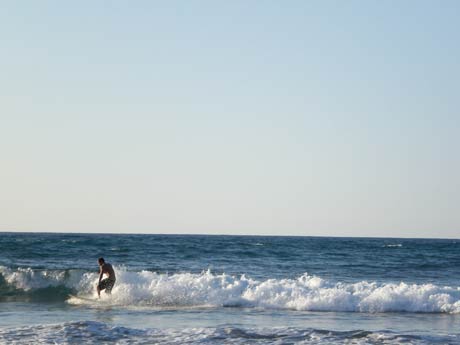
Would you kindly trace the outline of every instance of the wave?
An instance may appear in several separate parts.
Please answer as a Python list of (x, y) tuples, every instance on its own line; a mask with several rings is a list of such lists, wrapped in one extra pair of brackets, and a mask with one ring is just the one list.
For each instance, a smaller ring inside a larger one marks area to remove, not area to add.
[[(305, 311), (368, 312), (373, 313), (398, 312), (447, 313), (460, 313), (460, 287), (440, 286), (432, 284), (381, 283), (362, 281), (355, 283), (332, 282), (319, 277), (305, 274), (295, 279), (271, 279), (260, 281), (249, 278), (244, 275), (238, 277), (225, 274), (214, 274), (208, 271), (197, 274), (191, 273), (161, 274), (149, 271), (132, 272), (122, 267), (116, 267), (117, 281), (110, 297), (103, 294), (102, 303), (131, 307), (238, 307), (272, 309), (285, 309)], [(94, 287), (98, 278), (97, 273), (74, 270), (49, 271), (45, 270), (19, 269), (14, 270), (0, 266), (0, 301), (2, 295), (19, 296), (24, 295), (29, 298), (46, 289), (56, 298), (56, 290), (60, 291), (60, 298), (67, 299), (70, 293), (95, 296)], [(71, 304), (94, 305), (94, 303), (73, 298), (66, 301)]]
[(320, 329), (287, 327), (265, 328), (219, 327), (212, 328), (158, 329), (140, 329), (111, 325), (106, 323), (93, 321), (81, 321), (58, 324), (31, 326), (16, 328), (6, 328), (0, 329), (0, 343), (26, 344), (35, 343), (83, 343), (92, 344), (135, 343), (142, 344), (161, 343), (176, 344), (213, 344), (217, 343), (236, 344), (290, 344), (294, 343), (311, 344), (341, 344), (345, 343), (362, 344), (376, 343), (383, 344), (391, 343), (420, 344), (438, 344), (455, 343), (460, 340), (460, 336), (453, 334), (448, 336), (434, 335), (414, 335), (398, 334), (387, 331), (375, 332), (359, 330), (345, 331), (324, 330)]
[(11, 269), (0, 265), (0, 302), (16, 301), (58, 302), (67, 299), (70, 293), (75, 293), (80, 285), (82, 276), (82, 270), (36, 270), (29, 268), (23, 268)]

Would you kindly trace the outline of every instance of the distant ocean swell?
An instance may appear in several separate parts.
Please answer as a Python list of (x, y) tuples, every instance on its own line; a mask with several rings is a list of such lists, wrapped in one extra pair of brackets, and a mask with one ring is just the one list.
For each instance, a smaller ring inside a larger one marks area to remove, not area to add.
[(388, 331), (374, 332), (360, 330), (346, 331), (338, 331), (315, 329), (308, 328), (304, 329), (291, 327), (267, 328), (250, 328), (228, 327), (172, 329), (136, 329), (127, 327), (113, 326), (105, 323), (92, 321), (81, 321), (50, 325), (42, 325), (0, 329), (0, 343), (30, 344), (35, 343), (79, 343), (84, 339), (85, 344), (102, 344), (125, 343), (148, 344), (157, 343), (180, 344), (213, 344), (217, 343), (236, 344), (266, 344), (270, 343), (283, 344), (291, 344), (295, 343), (310, 344), (326, 343), (331, 344), (342, 344), (346, 343), (359, 344), (386, 344), (390, 343), (419, 344), (456, 344), (460, 339), (459, 335), (439, 336), (400, 334), (396, 334)]
[[(305, 274), (295, 279), (269, 279), (260, 281), (244, 276), (237, 277), (225, 274), (214, 274), (208, 271), (198, 274), (187, 273), (161, 274), (149, 271), (129, 272), (122, 267), (117, 267), (117, 281), (111, 299), (105, 298), (102, 302), (119, 306), (162, 307), (254, 307), (268, 309), (283, 309), (309, 311), (366, 312), (376, 313), (395, 312), (445, 313), (460, 314), (460, 287), (440, 286), (432, 284), (380, 283), (362, 281), (354, 283), (331, 282), (316, 276)], [(81, 270), (50, 270), (16, 269), (0, 266), (0, 301), (66, 301), (72, 304), (92, 304), (79, 299), (69, 298), (69, 294), (93, 295), (98, 274)]]

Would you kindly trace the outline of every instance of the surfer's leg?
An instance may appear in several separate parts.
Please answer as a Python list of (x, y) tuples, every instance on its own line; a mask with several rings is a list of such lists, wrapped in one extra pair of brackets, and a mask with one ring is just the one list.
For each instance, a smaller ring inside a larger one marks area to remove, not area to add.
[(111, 291), (115, 283), (115, 280), (109, 279), (108, 278), (107, 283), (105, 287), (105, 292), (110, 295), (111, 293)]
[(100, 296), (100, 291), (106, 289), (107, 285), (107, 283), (108, 279), (106, 278), (102, 280), (101, 281), (97, 286), (97, 290), (99, 298)]

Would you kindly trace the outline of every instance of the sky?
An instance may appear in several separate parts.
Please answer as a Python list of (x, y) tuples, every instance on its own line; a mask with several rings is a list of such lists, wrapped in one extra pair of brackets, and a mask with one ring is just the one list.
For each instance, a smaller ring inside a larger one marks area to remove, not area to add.
[(459, 94), (460, 66), (460, 1), (87, 1), (70, 2), (44, 1), (2, 1), (0, 9), (0, 231), (101, 232), (331, 236), (437, 237), (460, 238), (460, 98)]

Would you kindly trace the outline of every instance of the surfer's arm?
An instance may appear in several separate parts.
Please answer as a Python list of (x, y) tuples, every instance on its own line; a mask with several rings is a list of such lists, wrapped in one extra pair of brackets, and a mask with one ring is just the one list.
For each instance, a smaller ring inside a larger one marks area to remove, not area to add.
[(99, 279), (99, 283), (100, 283), (103, 276), (103, 271), (101, 267), (100, 270)]

